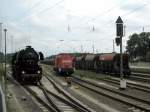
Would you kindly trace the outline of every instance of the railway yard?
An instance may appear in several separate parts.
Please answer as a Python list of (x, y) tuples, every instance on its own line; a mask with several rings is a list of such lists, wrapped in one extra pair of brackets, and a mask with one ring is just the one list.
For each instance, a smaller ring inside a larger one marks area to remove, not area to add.
[(148, 0), (1, 0), (0, 13), (0, 112), (150, 112), (150, 21), (149, 23), (150, 15), (150, 1)]
[(7, 75), (8, 87), (8, 95), (7, 93), (9, 109), (12, 112), (150, 112), (150, 87), (149, 82), (150, 74), (142, 73), (133, 73), (131, 77), (126, 79), (127, 81), (127, 87), (124, 91), (119, 89), (119, 78), (105, 74), (97, 73), (90, 71), (77, 70), (70, 76), (71, 80), (71, 84), (68, 84), (65, 77), (57, 74), (53, 71), (53, 67), (49, 65), (42, 65), (43, 71), (43, 77), (40, 83), (36, 84), (23, 84), (13, 79), (12, 75), (11, 77), (12, 72), (8, 71)]

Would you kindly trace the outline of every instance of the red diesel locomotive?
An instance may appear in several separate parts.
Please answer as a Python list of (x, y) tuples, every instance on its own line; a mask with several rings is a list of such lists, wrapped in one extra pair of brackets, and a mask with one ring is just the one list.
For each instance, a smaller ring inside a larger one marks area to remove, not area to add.
[(74, 73), (74, 58), (68, 54), (66, 53), (61, 53), (63, 54), (58, 54), (55, 58), (54, 67), (54, 71), (58, 72), (59, 74), (68, 75), (72, 75), (70, 74)]

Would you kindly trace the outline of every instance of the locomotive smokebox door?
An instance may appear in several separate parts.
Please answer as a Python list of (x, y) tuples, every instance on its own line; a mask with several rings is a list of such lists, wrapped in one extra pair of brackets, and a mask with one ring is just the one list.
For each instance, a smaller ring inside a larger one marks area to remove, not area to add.
[(123, 22), (120, 16), (119, 16), (116, 22), (116, 36), (118, 37), (122, 37), (123, 35)]

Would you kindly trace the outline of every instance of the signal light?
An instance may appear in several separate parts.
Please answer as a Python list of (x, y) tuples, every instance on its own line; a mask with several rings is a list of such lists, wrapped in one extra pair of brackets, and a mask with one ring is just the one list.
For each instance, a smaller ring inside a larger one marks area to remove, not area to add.
[(116, 38), (115, 39), (116, 45), (119, 46), (121, 41), (119, 40), (122, 40), (118, 37)]

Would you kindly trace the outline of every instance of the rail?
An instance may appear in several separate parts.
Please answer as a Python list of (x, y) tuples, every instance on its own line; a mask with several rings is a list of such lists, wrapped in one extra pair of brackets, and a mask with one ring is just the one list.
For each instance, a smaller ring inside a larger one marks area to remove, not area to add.
[(85, 81), (85, 80), (73, 77), (73, 80), (72, 81), (80, 85), (81, 86), (86, 88), (92, 91), (97, 93), (108, 97), (112, 99), (117, 100), (126, 104), (131, 105), (138, 108), (143, 110), (147, 112), (149, 112), (150, 110), (149, 106), (150, 102), (146, 100), (140, 99), (140, 98), (129, 95), (119, 92), (116, 91), (111, 89), (105, 88), (101, 86), (101, 87), (98, 85), (88, 81)]

